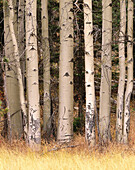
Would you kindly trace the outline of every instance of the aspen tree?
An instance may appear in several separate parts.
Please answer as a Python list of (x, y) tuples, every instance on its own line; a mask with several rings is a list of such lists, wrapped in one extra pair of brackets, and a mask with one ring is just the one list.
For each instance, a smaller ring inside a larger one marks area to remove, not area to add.
[(101, 72), (101, 76), (100, 95), (100, 102), (99, 121), (99, 125), (100, 135), (102, 143), (106, 143), (109, 139), (110, 141), (110, 108), (111, 102), (110, 104), (111, 92), (111, 52), (112, 34), (112, 1), (110, 0), (102, 0), (102, 47)]
[(26, 67), (27, 87), (27, 92), (28, 112), (28, 139), (29, 145), (32, 149), (36, 150), (40, 150), (41, 139), (40, 120), (39, 97), (39, 91), (38, 72), (38, 64), (37, 45), (37, 20), (36, 22), (37, 16), (36, 12), (37, 8), (37, 1), (35, 0), (26, 0)]
[(95, 104), (95, 97), (94, 78), (94, 63), (93, 44), (93, 29), (92, 10), (92, 0), (84, 0), (84, 30), (85, 38), (84, 36), (85, 46), (85, 74), (86, 98), (86, 108), (85, 127), (85, 137), (87, 142), (89, 146), (94, 146), (95, 144), (95, 108), (94, 110)]
[(134, 7), (133, 2), (133, 0), (128, 0), (128, 26), (127, 33), (128, 37), (127, 48), (127, 83), (125, 95), (125, 99), (124, 114), (124, 118), (123, 135), (123, 141), (125, 144), (128, 143), (128, 139), (130, 124), (130, 101), (133, 88), (133, 12), (134, 10), (133, 5)]
[(25, 61), (26, 61), (25, 58), (25, 46), (24, 39), (25, 35), (24, 30), (24, 13), (25, 9), (24, 4), (25, 6), (24, 1), (25, 0), (19, 0), (18, 5), (18, 38), (17, 36), (18, 42), (19, 53), (20, 59), (21, 69), (23, 81), (23, 85), (25, 86), (25, 64), (26, 66)]
[(119, 42), (119, 66), (120, 70), (119, 81), (118, 91), (117, 100), (117, 104), (116, 121), (116, 139), (118, 143), (122, 142), (122, 122), (123, 118), (124, 98), (125, 79), (125, 39), (126, 23), (126, 4), (125, 0), (120, 0), (120, 25)]
[(57, 140), (61, 142), (68, 142), (72, 139), (73, 135), (73, 1), (71, 0), (60, 0), (60, 53), (59, 72), (59, 110), (58, 127)]
[(43, 132), (46, 138), (49, 138), (51, 131), (51, 107), (50, 90), (50, 54), (48, 34), (48, 0), (44, 0), (40, 1), (42, 2), (42, 48), (43, 60), (44, 66), (43, 64), (44, 76), (44, 103), (43, 120)]
[[(4, 8), (4, 41), (5, 53), (5, 57), (8, 61), (6, 65), (6, 72), (5, 70), (6, 76), (6, 95), (8, 99), (9, 112), (11, 117), (11, 128), (10, 128), (12, 132), (12, 138), (15, 137), (21, 137), (22, 135), (23, 129), (22, 122), (22, 118), (20, 102), (19, 93), (19, 89), (18, 82), (16, 74), (17, 74), (17, 69), (15, 65), (14, 58), (14, 52), (12, 39), (10, 30), (9, 25), (9, 10), (8, 1), (4, 0), (3, 6)], [(14, 23), (16, 23), (16, 15), (14, 18)], [(14, 29), (16, 32), (16, 24), (14, 24)], [(15, 5), (15, 2), (14, 3)]]
[[(21, 106), (21, 110), (23, 115), (24, 120), (25, 119), (27, 118), (26, 107), (25, 99), (24, 94), (24, 89), (22, 80), (22, 76), (21, 72), (20, 63), (19, 53), (17, 41), (15, 34), (13, 22), (14, 22), (14, 12), (13, 7), (12, 0), (9, 0), (9, 24), (10, 32), (13, 44), (14, 50), (14, 59), (17, 72), (16, 74), (19, 88), (19, 97)], [(26, 124), (24, 128), (25, 134), (25, 139), (27, 134), (27, 129)]]
[(9, 102), (7, 94), (6, 83), (6, 69), (4, 75), (3, 73), (4, 87), (4, 93), (6, 104), (7, 110), (8, 108), (7, 117), (7, 127), (8, 125), (7, 130), (7, 137), (9, 142), (11, 143), (12, 141), (12, 135), (11, 122), (11, 118), (9, 110)]

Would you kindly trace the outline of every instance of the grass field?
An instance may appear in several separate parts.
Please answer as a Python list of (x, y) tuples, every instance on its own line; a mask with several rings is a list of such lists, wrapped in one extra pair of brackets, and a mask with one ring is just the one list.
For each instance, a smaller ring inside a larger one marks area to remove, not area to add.
[(0, 170), (80, 170), (111, 170), (115, 169), (122, 170), (134, 170), (135, 168), (135, 148), (132, 144), (132, 147), (128, 146), (116, 146), (115, 144), (111, 144), (107, 147), (101, 148), (94, 148), (93, 150), (89, 151), (84, 143), (84, 138), (80, 137), (77, 139), (82, 141), (77, 147), (73, 148), (67, 148), (53, 151), (49, 149), (52, 148), (57, 148), (57, 146), (55, 146), (55, 147), (51, 145), (47, 147), (45, 146), (43, 147), (41, 152), (37, 153), (31, 151), (23, 145), (23, 143), (20, 144), (16, 143), (11, 146), (8, 147), (7, 144), (5, 146), (1, 144), (0, 151)]

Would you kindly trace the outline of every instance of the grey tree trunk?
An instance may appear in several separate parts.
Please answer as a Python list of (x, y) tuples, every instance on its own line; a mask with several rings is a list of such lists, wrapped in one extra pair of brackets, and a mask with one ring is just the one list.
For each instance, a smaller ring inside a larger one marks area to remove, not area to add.
[(29, 145), (32, 149), (36, 150), (40, 150), (41, 140), (40, 120), (40, 116), (39, 99), (39, 91), (38, 72), (38, 63), (37, 44), (37, 20), (36, 22), (37, 16), (36, 12), (37, 6), (37, 1), (30, 0), (26, 0), (26, 66), (27, 86), (27, 91), (28, 111), (28, 117), (29, 121), (28, 134), (28, 139)]
[(112, 1), (110, 0), (102, 0), (102, 51), (101, 72), (101, 76), (100, 95), (100, 102), (99, 121), (99, 125), (101, 141), (103, 143), (109, 142), (107, 141), (110, 140), (110, 109), (111, 105), (110, 101), (111, 95), (111, 53), (112, 35)]
[(71, 0), (60, 0), (60, 47), (60, 51), (59, 80), (59, 110), (58, 127), (57, 140), (61, 142), (68, 142), (72, 139), (73, 135), (73, 1)]
[(48, 24), (48, 0), (42, 0), (42, 46), (43, 56), (43, 60), (44, 66), (43, 64), (44, 76), (44, 103), (43, 120), (43, 132), (45, 136), (46, 139), (49, 139), (51, 131), (51, 107), (50, 90), (50, 50), (49, 45)]
[(117, 100), (117, 104), (116, 121), (116, 141), (119, 143), (123, 142), (122, 141), (122, 131), (123, 117), (123, 113), (124, 95), (125, 79), (125, 40), (126, 24), (126, 4), (125, 0), (120, 0), (120, 25), (119, 42), (119, 65), (120, 71), (119, 80), (118, 93)]
[(92, 10), (92, 0), (84, 0), (84, 30), (85, 38), (84, 36), (85, 44), (85, 76), (86, 100), (86, 108), (85, 127), (85, 137), (87, 142), (90, 147), (95, 145), (95, 96), (94, 77), (94, 63), (93, 44), (93, 29)]
[[(14, 58), (14, 53), (13, 44), (9, 27), (9, 9), (7, 1), (4, 1), (4, 42), (5, 52), (5, 56), (8, 61), (6, 67), (6, 87), (7, 95), (9, 106), (9, 111), (11, 118), (11, 122), (12, 138), (18, 137), (22, 137), (23, 129), (22, 122), (22, 118), (20, 102), (19, 93), (19, 88), (16, 73), (17, 75), (17, 69), (15, 65)], [(14, 29), (16, 32), (16, 25), (14, 25)], [(14, 21), (16, 21), (16, 15), (14, 18)]]
[(125, 101), (124, 118), (123, 135), (123, 141), (125, 144), (128, 143), (128, 138), (130, 126), (130, 101), (133, 88), (133, 12), (134, 10), (133, 5), (134, 7), (133, 2), (133, 0), (128, 0), (128, 28), (127, 32), (128, 36), (127, 49), (127, 85), (125, 95)]

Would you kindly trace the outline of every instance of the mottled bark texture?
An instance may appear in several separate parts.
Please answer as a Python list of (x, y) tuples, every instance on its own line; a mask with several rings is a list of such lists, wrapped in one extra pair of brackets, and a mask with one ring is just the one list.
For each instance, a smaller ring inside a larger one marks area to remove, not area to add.
[(32, 149), (36, 150), (40, 150), (41, 139), (40, 120), (39, 98), (39, 91), (38, 72), (38, 64), (37, 45), (37, 19), (36, 21), (37, 17), (36, 11), (37, 7), (37, 1), (35, 0), (26, 0), (26, 67), (27, 87), (27, 91), (28, 111), (28, 121), (29, 119), (28, 125), (29, 123), (28, 132), (28, 139), (29, 145)]
[(95, 107), (95, 96), (94, 77), (94, 63), (93, 44), (93, 29), (92, 10), (92, 0), (84, 0), (84, 28), (85, 52), (85, 79), (86, 97), (86, 107), (85, 126), (85, 135), (86, 141), (90, 147), (95, 145)]
[(58, 127), (57, 140), (61, 142), (68, 142), (72, 139), (73, 135), (73, 1), (71, 0), (60, 0), (60, 51), (59, 80), (59, 110)]
[(50, 136), (51, 130), (51, 107), (50, 90), (50, 50), (49, 45), (48, 24), (48, 0), (44, 0), (40, 1), (42, 2), (42, 47), (43, 63), (44, 63), (43, 66), (44, 74), (43, 72), (44, 80), (44, 103), (43, 120), (43, 133), (46, 139), (48, 140)]
[(109, 139), (110, 141), (110, 109), (111, 105), (110, 101), (111, 95), (111, 57), (111, 53), (112, 35), (112, 1), (110, 0), (102, 0), (102, 50), (101, 69), (101, 76), (100, 95), (100, 104), (99, 119), (100, 139), (102, 143), (104, 143), (108, 142)]
[(125, 81), (125, 40), (126, 24), (126, 4), (125, 0), (120, 0), (120, 25), (119, 42), (119, 67), (120, 71), (119, 80), (118, 90), (117, 103), (116, 122), (116, 141), (119, 143), (123, 142), (122, 141), (122, 132), (123, 116), (123, 112), (124, 102), (123, 104), (124, 99), (124, 95)]
[[(5, 57), (8, 61), (6, 64), (6, 87), (7, 95), (9, 106), (9, 111), (11, 118), (11, 124), (12, 138), (21, 137), (22, 137), (23, 130), (22, 121), (22, 117), (21, 110), (19, 93), (19, 89), (17, 77), (17, 69), (15, 63), (15, 56), (12, 38), (11, 36), (11, 32), (9, 26), (9, 22), (11, 22), (9, 18), (9, 5), (7, 1), (4, 1), (4, 40), (5, 53)], [(14, 20), (14, 24), (13, 28), (16, 34), (17, 29), (16, 20), (16, 15), (15, 13)], [(16, 1), (13, 1), (13, 5), (15, 9), (15, 7)]]
[(133, 2), (133, 0), (128, 0), (128, 28), (127, 33), (128, 37), (127, 48), (127, 83), (125, 95), (125, 99), (124, 114), (124, 118), (123, 135), (123, 141), (126, 145), (128, 142), (128, 138), (130, 126), (130, 101), (133, 88), (133, 5), (134, 7)]

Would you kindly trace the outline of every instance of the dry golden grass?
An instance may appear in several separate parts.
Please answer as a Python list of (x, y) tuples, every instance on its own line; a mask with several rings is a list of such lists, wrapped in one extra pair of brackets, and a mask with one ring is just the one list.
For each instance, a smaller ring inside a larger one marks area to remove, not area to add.
[[(84, 138), (78, 135), (75, 139), (74, 143), (72, 143), (72, 145), (77, 144), (78, 146), (74, 148), (70, 148), (61, 149), (57, 151), (53, 151), (49, 152), (47, 151), (53, 148), (59, 148), (59, 146), (54, 143), (53, 143), (49, 145), (44, 145), (41, 152), (37, 153), (33, 152), (29, 149), (27, 148), (23, 142), (15, 142), (11, 145), (1, 143), (0, 150), (0, 170), (46, 170), (44, 169), (51, 170), (86, 170), (111, 170), (115, 169), (122, 170), (134, 170), (135, 168), (135, 147), (134, 145), (130, 146), (122, 146), (110, 143), (107, 147), (100, 148), (98, 147), (93, 148), (91, 151), (88, 151), (87, 147), (84, 142)], [(66, 147), (66, 145), (64, 145), (60, 147)]]
[(131, 154), (131, 155), (120, 153), (110, 153), (102, 155), (103, 156), (99, 155), (89, 154), (89, 155), (82, 152), (80, 152), (72, 154), (65, 151), (61, 151), (43, 154), (42, 155), (35, 153), (31, 152), (23, 153), (16, 151), (8, 151), (3, 148), (1, 148), (0, 153), (0, 169), (3, 170), (42, 170), (46, 169), (51, 170), (59, 169), (64, 170), (76, 169), (87, 170), (87, 169), (96, 170), (100, 169), (103, 170), (111, 170), (115, 169), (122, 170), (130, 170), (128, 169), (134, 170), (135, 168), (135, 156)]

